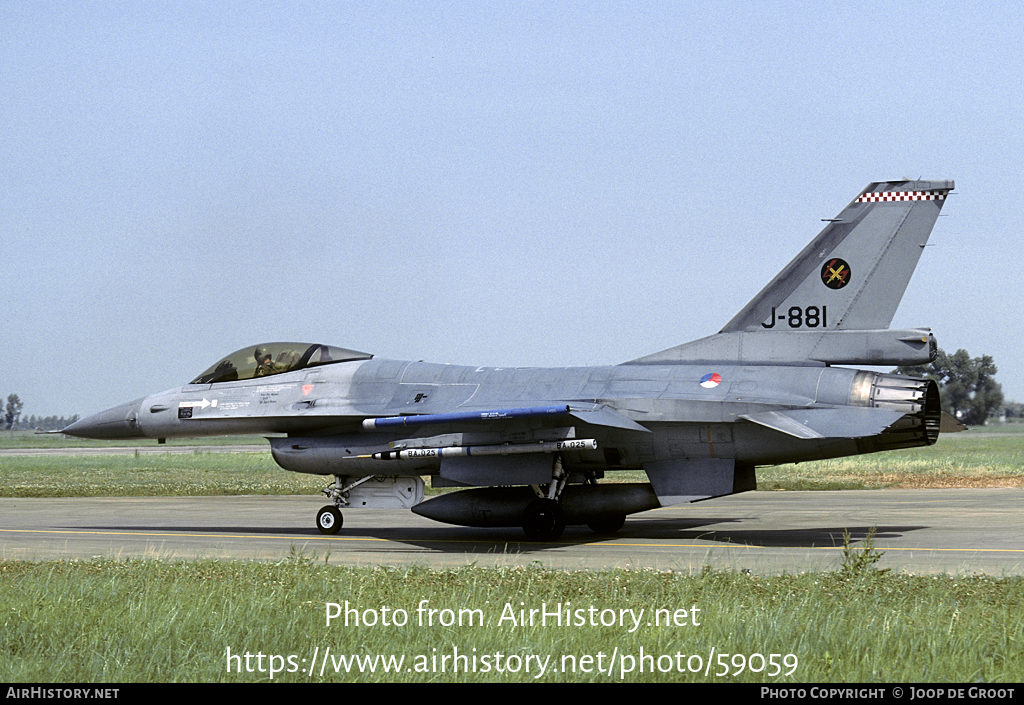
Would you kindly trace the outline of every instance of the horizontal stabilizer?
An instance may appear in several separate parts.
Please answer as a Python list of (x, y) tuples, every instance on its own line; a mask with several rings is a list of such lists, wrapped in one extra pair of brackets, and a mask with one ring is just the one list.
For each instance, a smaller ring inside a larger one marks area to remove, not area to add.
[(886, 409), (841, 407), (833, 408), (801, 409), (781, 411), (770, 411), (741, 415), (741, 418), (800, 439), (845, 438), (859, 438), (876, 435), (882, 432), (904, 416), (904, 412)]
[(937, 349), (936, 339), (928, 329), (910, 329), (896, 330), (877, 330), (807, 331), (793, 331), (783, 335), (768, 331), (739, 331), (717, 334), (634, 360), (630, 364), (661, 364), (719, 362), (725, 360), (756, 364), (892, 365), (922, 365), (934, 360)]

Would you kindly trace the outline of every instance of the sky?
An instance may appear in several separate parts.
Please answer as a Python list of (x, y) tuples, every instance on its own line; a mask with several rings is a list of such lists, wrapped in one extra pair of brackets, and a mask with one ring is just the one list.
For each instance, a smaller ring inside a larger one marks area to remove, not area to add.
[(616, 364), (716, 332), (870, 182), (900, 177), (956, 180), (892, 327), (932, 327), (942, 349), (993, 356), (1006, 398), (1024, 402), (1024, 363), (1012, 333), (1022, 321), (1020, 283), (1023, 137), (1024, 5), (1008, 2), (813, 3), (809, 2), (358, 2), (118, 2), (7, 0), (0, 4), (0, 318), (0, 395), (19, 394), (25, 415), (85, 415), (187, 382), (232, 350), (267, 341), (322, 342), (390, 358), (493, 366), (568, 366)]

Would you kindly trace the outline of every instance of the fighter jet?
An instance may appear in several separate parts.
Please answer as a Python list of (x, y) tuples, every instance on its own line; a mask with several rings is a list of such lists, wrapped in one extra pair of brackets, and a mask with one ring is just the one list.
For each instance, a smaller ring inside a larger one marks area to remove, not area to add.
[[(602, 535), (616, 532), (629, 514), (756, 489), (756, 467), (930, 445), (938, 439), (941, 411), (935, 382), (843, 366), (916, 365), (933, 360), (938, 346), (929, 328), (888, 329), (953, 181), (889, 181), (870, 184), (717, 334), (613, 366), (556, 369), (475, 367), (384, 359), (368, 353), (323, 344), (277, 342), (246, 347), (224, 357), (187, 384), (109, 409), (69, 425), (63, 433), (87, 438), (124, 439), (267, 433), (275, 462), (287, 470), (333, 477), (323, 491), (330, 501), (316, 515), (316, 527), (326, 535), (341, 530), (343, 508), (406, 508), (437, 521), (472, 527), (521, 527), (531, 541), (556, 541), (567, 525), (586, 525)], [(610, 482), (615, 472), (643, 470), (649, 483)], [(455, 489), (425, 500), (425, 477), (435, 487)]]

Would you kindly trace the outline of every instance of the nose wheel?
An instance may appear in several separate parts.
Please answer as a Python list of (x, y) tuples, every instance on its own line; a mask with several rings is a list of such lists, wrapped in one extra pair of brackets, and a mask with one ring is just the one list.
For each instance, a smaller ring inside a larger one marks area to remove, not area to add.
[(331, 535), (337, 534), (343, 526), (343, 518), (339, 509), (332, 505), (327, 505), (320, 509), (316, 517), (316, 521), (317, 527), (322, 534)]

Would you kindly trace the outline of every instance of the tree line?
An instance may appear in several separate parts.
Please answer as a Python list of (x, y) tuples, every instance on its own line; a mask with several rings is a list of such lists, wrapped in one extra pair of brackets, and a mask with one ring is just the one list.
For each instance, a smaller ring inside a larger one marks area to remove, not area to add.
[(899, 367), (893, 372), (904, 375), (934, 379), (939, 387), (942, 403), (942, 410), (966, 425), (983, 425), (991, 416), (1020, 416), (1023, 405), (1013, 402), (1006, 404), (1001, 387), (995, 380), (997, 369), (991, 356), (986, 355), (972, 358), (966, 350), (960, 348), (955, 354), (948, 354), (939, 348), (935, 360), (926, 365)]
[(62, 429), (81, 418), (78, 414), (68, 417), (49, 416), (45, 417), (33, 415), (23, 419), (22, 415), (23, 403), (17, 394), (9, 394), (2, 410), (2, 419), (3, 429), (9, 431), (22, 428), (26, 429), (46, 431)]

